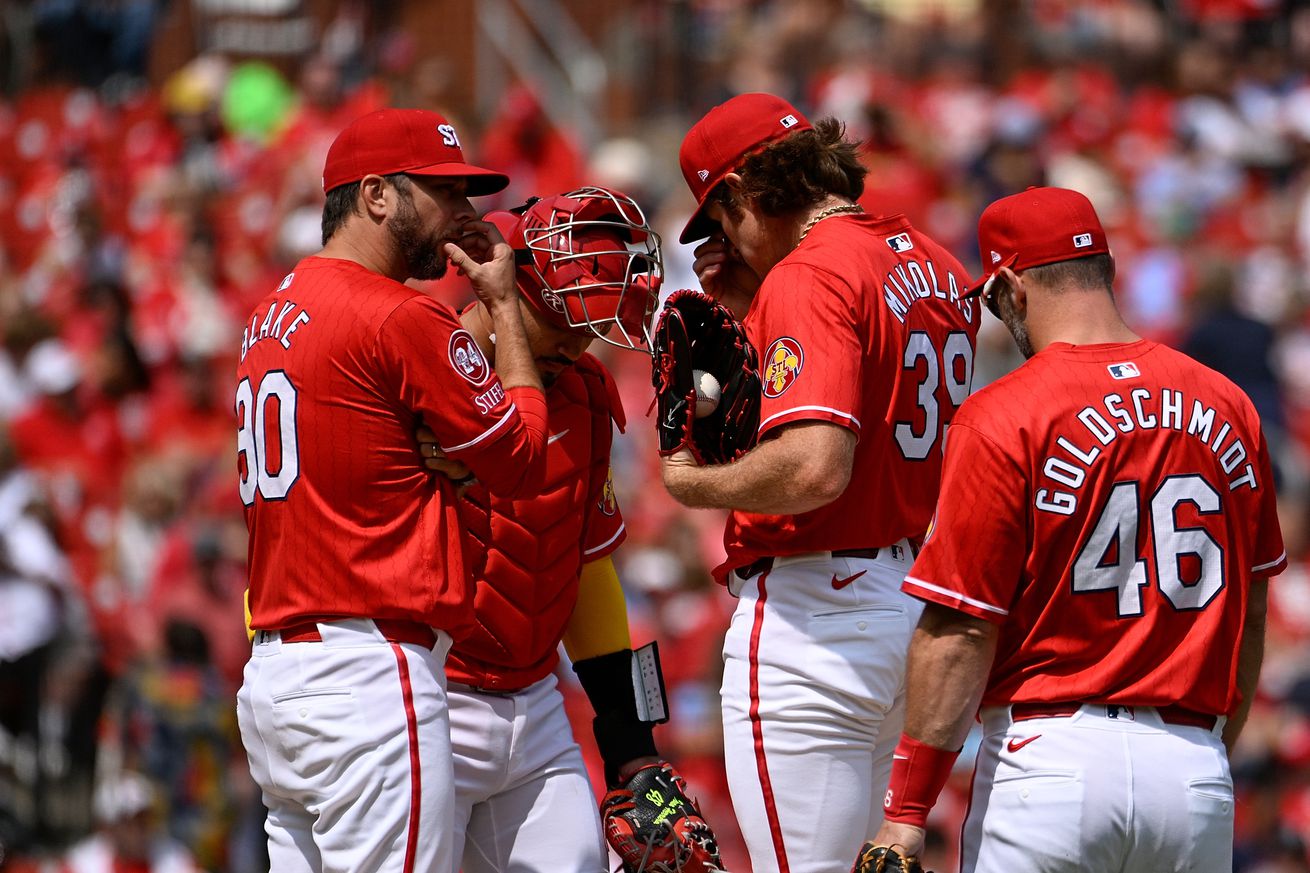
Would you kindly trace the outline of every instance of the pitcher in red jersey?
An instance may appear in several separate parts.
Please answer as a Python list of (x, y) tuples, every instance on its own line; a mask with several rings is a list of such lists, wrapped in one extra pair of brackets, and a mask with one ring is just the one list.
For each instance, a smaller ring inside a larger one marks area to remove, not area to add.
[[(536, 493), (546, 465), (545, 397), (530, 354), (513, 281), (513, 254), (494, 227), (479, 220), (467, 198), (503, 189), (505, 176), (465, 163), (455, 128), (433, 111), (387, 109), (362, 117), (343, 130), (329, 150), (324, 171), (323, 251), (302, 261), (254, 311), (244, 331), (236, 395), (239, 489), (249, 529), (250, 611), (255, 640), (238, 699), (239, 721), (253, 776), (264, 793), (272, 870), (446, 872), (455, 868), (451, 755), (443, 667), (450, 640), (473, 624), (473, 585), (464, 558), (454, 485), (423, 470), (412, 436), (422, 420), (432, 428), (446, 454), (467, 464), (491, 490), (504, 494)], [(451, 310), (402, 282), (442, 275), (448, 261), (468, 275), (500, 340), (496, 371)]]
[(934, 528), (903, 589), (928, 603), (910, 649), (907, 720), (886, 800), (887, 821), (873, 842), (918, 853), (924, 820), (980, 707), (984, 732), (962, 844), (963, 871), (1230, 871), (1234, 801), (1227, 756), (1248, 711), (1262, 658), (1267, 579), (1285, 567), (1270, 461), (1257, 414), (1247, 397), (1225, 378), (1172, 349), (1138, 338), (1120, 318), (1111, 290), (1115, 267), (1101, 223), (1086, 196), (1067, 189), (1036, 188), (994, 202), (980, 217), (980, 250), (989, 275), (972, 289), (1008, 327), (1028, 362), (964, 402), (951, 428)]
[(942, 433), (970, 389), (980, 307), (963, 297), (969, 280), (958, 260), (899, 216), (867, 216), (857, 204), (866, 172), (835, 118), (812, 124), (794, 107), (774, 95), (746, 93), (711, 110), (684, 138), (680, 156), (683, 175), (699, 206), (682, 234), (682, 242), (711, 237), (697, 249), (696, 269), (704, 289), (736, 309), (760, 355), (763, 396), (759, 446), (731, 465), (697, 467), (688, 452), (662, 461), (667, 490), (685, 505), (733, 509), (724, 537), (728, 557), (715, 576), (740, 598), (724, 649), (723, 714), (729, 788), (756, 873), (835, 870), (846, 867), (867, 831), (877, 826), (893, 748), (901, 727), (904, 655), (921, 606), (898, 589), (929, 523), (940, 477)]

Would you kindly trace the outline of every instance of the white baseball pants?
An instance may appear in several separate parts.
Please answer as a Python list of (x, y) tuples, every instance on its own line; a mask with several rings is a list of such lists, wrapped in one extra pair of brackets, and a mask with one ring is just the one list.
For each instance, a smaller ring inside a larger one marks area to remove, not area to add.
[(254, 779), (263, 791), (271, 868), (278, 873), (363, 873), (450, 873), (456, 868), (452, 852), (453, 790), (444, 665), (451, 638), (439, 630), (435, 647), (387, 642), (370, 619), (318, 623), (322, 642), (283, 643), (277, 632), (258, 632), (238, 697), (238, 721)]
[(1221, 739), (1223, 719), (1212, 729), (1164, 723), (1152, 707), (1127, 708), (1088, 704), (1071, 716), (1013, 721), (1008, 707), (985, 709), (982, 714), (984, 736), (975, 773), (970, 808), (963, 828), (962, 873), (1110, 873), (1171, 873), (1177, 871), (1228, 873), (1232, 867), (1234, 796), (1227, 755)]
[(882, 800), (903, 721), (904, 673), (909, 640), (923, 605), (899, 590), (913, 557), (907, 541), (881, 550), (877, 558), (834, 558), (826, 552), (775, 559), (772, 569), (748, 580), (732, 579), (739, 601), (724, 643), (725, 669), (722, 688), (725, 756), (730, 793), (755, 873), (847, 873), (862, 843), (882, 822)]
[(518, 692), (506, 694), (481, 692), (455, 683), (450, 687), (449, 702), (456, 791), (455, 806), (455, 849), (464, 873), (607, 873), (607, 855), (596, 802), (581, 753), (567, 718), (554, 674)]

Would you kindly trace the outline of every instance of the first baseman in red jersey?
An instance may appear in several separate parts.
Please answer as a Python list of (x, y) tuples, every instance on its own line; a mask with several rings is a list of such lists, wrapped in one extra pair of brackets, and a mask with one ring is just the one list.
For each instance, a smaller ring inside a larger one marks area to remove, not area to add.
[(924, 821), (979, 706), (985, 730), (962, 847), (964, 871), (1135, 871), (1231, 869), (1233, 795), (1225, 750), (1240, 731), (1260, 668), (1267, 578), (1286, 566), (1267, 447), (1253, 405), (1233, 383), (1178, 352), (1135, 336), (1119, 317), (1112, 295), (1113, 261), (1097, 215), (1083, 194), (1041, 187), (997, 201), (980, 218), (980, 248), (991, 273), (978, 288), (1030, 360), (972, 397), (959, 409), (949, 433), (941, 495), (931, 536), (903, 586), (928, 604), (910, 650), (908, 719), (886, 801), (888, 820), (874, 842), (919, 851)]
[[(625, 422), (616, 387), (603, 364), (585, 351), (597, 337), (619, 347), (644, 351), (660, 278), (659, 242), (635, 201), (620, 192), (592, 186), (539, 200), (522, 210), (489, 214), (524, 261), (517, 274), (530, 345), (547, 390), (549, 437), (547, 478), (538, 492), (521, 500), (498, 496), (479, 483), (469, 487), (458, 507), (473, 544), (469, 560), (476, 582), (476, 628), (453, 647), (447, 665), (456, 787), (456, 832), (464, 873), (506, 873), (514, 869), (600, 871), (608, 866), (599, 817), (580, 749), (573, 738), (554, 674), (561, 640), (596, 711), (596, 739), (612, 786), (644, 764), (659, 762), (652, 734), (653, 720), (637, 717), (631, 645), (623, 593), (611, 557), (625, 537), (624, 523), (609, 475), (613, 428)], [(477, 303), (462, 313), (461, 319), (487, 356), (497, 353), (485, 307)], [(465, 473), (420, 432), (428, 467), (458, 478)]]
[(817, 873), (846, 867), (865, 833), (878, 825), (892, 750), (901, 728), (904, 655), (921, 605), (898, 589), (931, 518), (941, 468), (943, 431), (970, 390), (980, 306), (964, 297), (968, 275), (953, 256), (899, 216), (870, 217), (856, 203), (866, 174), (835, 118), (812, 124), (794, 107), (773, 95), (747, 93), (712, 109), (685, 137), (680, 156), (684, 177), (700, 205), (682, 236), (683, 242), (711, 237), (697, 249), (696, 268), (704, 288), (737, 310), (759, 352), (763, 395), (759, 445), (733, 464), (697, 468), (688, 453), (664, 459), (665, 486), (683, 504), (733, 509), (725, 533), (727, 559), (715, 574), (740, 600), (724, 646), (723, 714), (728, 785), (755, 872)]
[[(451, 482), (422, 471), (412, 436), (421, 419), (431, 427), (447, 454), (464, 462), (495, 492), (533, 493), (545, 472), (545, 401), (528, 348), (513, 282), (513, 254), (494, 227), (478, 221), (467, 197), (503, 189), (505, 176), (464, 163), (456, 130), (435, 112), (384, 109), (356, 120), (333, 142), (325, 166), (324, 250), (302, 261), (256, 309), (244, 330), (236, 394), (238, 471), (249, 531), (250, 606), (255, 642), (238, 701), (240, 727), (253, 775), (263, 791), (273, 870), (453, 870), (451, 831), (453, 787), (442, 663), (451, 638), (471, 626), (473, 598)], [(499, 376), (454, 312), (401, 282), (442, 275), (448, 258), (470, 277), (500, 337)]]

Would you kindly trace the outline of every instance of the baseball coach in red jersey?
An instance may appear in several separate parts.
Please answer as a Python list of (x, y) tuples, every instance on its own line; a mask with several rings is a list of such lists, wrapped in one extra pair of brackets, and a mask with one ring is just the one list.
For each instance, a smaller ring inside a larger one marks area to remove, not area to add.
[[(493, 226), (479, 220), (468, 198), (505, 188), (506, 176), (465, 163), (456, 128), (432, 111), (385, 109), (355, 120), (331, 144), (324, 171), (323, 250), (301, 262), (255, 310), (244, 330), (236, 396), (239, 486), (249, 530), (250, 604), (254, 646), (238, 699), (239, 724), (253, 775), (263, 792), (273, 870), (446, 872), (454, 869), (452, 765), (443, 666), (451, 639), (471, 626), (473, 589), (464, 559), (454, 484), (423, 470), (413, 436), (421, 421), (431, 427), (446, 454), (464, 462), (493, 493), (524, 494), (540, 489), (546, 464), (545, 398), (528, 346), (514, 282), (513, 253)], [(442, 276), (450, 262), (468, 276), (498, 335), (496, 371), (452, 310), (402, 282)]]
[(1267, 580), (1286, 566), (1268, 452), (1252, 402), (1228, 380), (1174, 350), (1136, 336), (1120, 317), (1112, 292), (1114, 264), (1101, 223), (1086, 196), (1063, 188), (1034, 188), (992, 203), (979, 219), (980, 251), (989, 273), (972, 289), (1008, 327), (1027, 362), (964, 402), (950, 429), (934, 528), (903, 587), (927, 604), (909, 651), (907, 717), (885, 803), (887, 820), (873, 842), (913, 855), (921, 849), (924, 820), (980, 707), (984, 734), (962, 839), (963, 871), (1230, 871), (1234, 802), (1227, 755), (1246, 717), (1262, 659)]

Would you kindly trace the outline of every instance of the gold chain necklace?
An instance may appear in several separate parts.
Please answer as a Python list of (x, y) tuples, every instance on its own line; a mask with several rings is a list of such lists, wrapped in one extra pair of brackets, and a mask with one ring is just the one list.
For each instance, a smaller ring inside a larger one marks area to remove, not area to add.
[(844, 213), (862, 213), (864, 210), (859, 204), (846, 204), (831, 207), (821, 211), (808, 220), (801, 231), (799, 241), (803, 241), (814, 226), (820, 221), (831, 216)]

